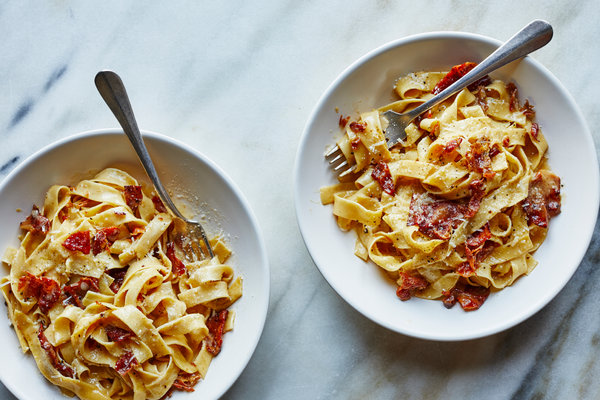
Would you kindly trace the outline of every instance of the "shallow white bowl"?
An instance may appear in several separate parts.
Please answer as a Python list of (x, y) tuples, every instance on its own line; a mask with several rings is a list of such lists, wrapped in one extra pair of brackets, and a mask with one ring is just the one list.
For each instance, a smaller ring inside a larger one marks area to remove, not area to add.
[[(223, 233), (233, 253), (228, 262), (243, 279), (243, 297), (231, 307), (236, 311), (234, 330), (225, 335), (222, 351), (212, 362), (205, 379), (198, 383), (193, 393), (175, 392), (172, 399), (214, 399), (220, 397), (233, 384), (247, 364), (260, 338), (267, 313), (269, 294), (269, 270), (265, 245), (255, 217), (243, 195), (233, 182), (221, 169), (202, 154), (173, 139), (155, 133), (143, 132), (143, 136), (163, 183), (174, 196), (176, 204), (186, 203), (188, 210), (200, 209), (202, 222), (210, 236)], [(119, 130), (97, 130), (69, 137), (39, 151), (20, 164), (0, 185), (0, 219), (3, 223), (0, 232), (0, 252), (4, 251), (8, 245), (18, 245), (19, 224), (31, 210), (32, 204), (43, 205), (44, 194), (52, 183), (75, 184), (81, 179), (110, 166), (124, 167), (140, 180), (148, 181), (126, 136)], [(4, 362), (0, 363), (0, 379), (14, 395), (23, 400), (54, 399), (65, 400), (64, 395), (44, 378), (38, 370), (31, 354), (22, 355), (14, 330), (9, 326), (5, 304), (0, 311), (0, 340)], [(3, 267), (2, 275), (8, 271)]]
[(395, 285), (384, 276), (373, 263), (365, 263), (353, 254), (355, 234), (342, 232), (335, 223), (331, 206), (321, 206), (318, 188), (336, 182), (323, 156), (326, 149), (332, 145), (340, 135), (338, 125), (339, 114), (356, 116), (358, 112), (367, 111), (391, 102), (394, 81), (406, 73), (425, 70), (447, 70), (452, 66), (467, 61), (480, 62), (500, 45), (500, 41), (473, 34), (449, 32), (438, 32), (413, 36), (389, 43), (365, 55), (345, 70), (325, 92), (317, 104), (305, 127), (297, 155), (294, 177), (296, 214), (302, 235), (315, 264), (335, 291), (357, 310), (370, 319), (392, 330), (415, 337), (437, 340), (465, 340), (489, 335), (511, 327), (528, 318), (547, 304), (564, 286), (578, 267), (590, 242), (598, 211), (599, 197), (598, 165), (593, 140), (582, 115), (572, 98), (554, 76), (531, 57), (513, 63), (493, 73), (491, 77), (516, 82), (522, 102), (527, 98), (535, 107), (538, 121), (549, 144), (549, 161), (551, 168), (563, 179), (562, 213), (551, 221), (547, 239), (534, 256), (540, 263), (531, 274), (520, 279), (511, 287), (490, 296), (480, 310), (467, 313), (458, 307), (448, 310), (438, 301), (415, 299), (402, 303), (395, 295)]

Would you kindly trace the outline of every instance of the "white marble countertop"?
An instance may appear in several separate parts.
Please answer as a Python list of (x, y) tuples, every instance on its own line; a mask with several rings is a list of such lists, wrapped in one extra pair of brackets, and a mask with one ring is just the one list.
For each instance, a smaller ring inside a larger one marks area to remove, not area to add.
[[(483, 2), (433, 1), (402, 2), (361, 0), (321, 2), (264, 1), (80, 2), (57, 0), (42, 3), (0, 2), (0, 172), (3, 179), (19, 162), (51, 142), (80, 131), (117, 126), (114, 119), (97, 93), (92, 80), (97, 70), (109, 68), (119, 72), (128, 88), (141, 128), (167, 134), (202, 151), (222, 167), (239, 185), (257, 216), (266, 239), (272, 277), (270, 308), (262, 338), (246, 370), (224, 397), (228, 399), (276, 399), (383, 398), (426, 399), (472, 398), (503, 399), (600, 399), (600, 247), (598, 231), (582, 264), (567, 286), (547, 307), (525, 322), (505, 332), (477, 340), (450, 343), (423, 341), (388, 331), (354, 311), (328, 285), (313, 264), (297, 229), (292, 194), (292, 172), (298, 141), (311, 110), (326, 87), (347, 65), (373, 48), (397, 38), (426, 31), (453, 30), (481, 33), (504, 41), (533, 18), (546, 19), (555, 27), (552, 43), (532, 55), (558, 77), (575, 98), (599, 143), (600, 112), (597, 107), (600, 24), (600, 2), (525, 1)], [(15, 398), (0, 385), (0, 398)]]

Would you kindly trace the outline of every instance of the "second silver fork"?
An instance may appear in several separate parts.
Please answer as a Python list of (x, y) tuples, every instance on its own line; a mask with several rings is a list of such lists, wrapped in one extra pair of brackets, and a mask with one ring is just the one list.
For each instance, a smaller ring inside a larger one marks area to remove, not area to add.
[[(384, 131), (388, 147), (391, 147), (406, 139), (406, 127), (417, 117), (450, 97), (461, 90), (477, 81), (495, 70), (544, 46), (551, 40), (553, 33), (551, 25), (545, 21), (539, 20), (534, 20), (518, 32), (484, 60), (461, 78), (427, 101), (415, 108), (405, 113), (398, 113), (391, 110), (380, 113), (388, 124)], [(353, 168), (348, 162), (339, 146), (336, 145), (324, 154), (330, 165), (340, 178), (352, 172)]]

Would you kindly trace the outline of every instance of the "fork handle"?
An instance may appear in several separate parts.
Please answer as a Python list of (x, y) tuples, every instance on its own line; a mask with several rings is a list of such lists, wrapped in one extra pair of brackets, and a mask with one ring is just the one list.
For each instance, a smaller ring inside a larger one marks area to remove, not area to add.
[(146, 172), (153, 184), (162, 202), (179, 218), (186, 220), (173, 203), (167, 191), (162, 184), (159, 178), (137, 125), (135, 117), (124, 85), (120, 77), (114, 71), (99, 71), (95, 78), (95, 83), (98, 90), (104, 100), (120, 124), (129, 139), (141, 162)]
[(475, 67), (468, 73), (441, 92), (426, 102), (407, 113), (414, 118), (431, 108), (440, 103), (459, 91), (499, 68), (536, 50), (547, 44), (551, 39), (553, 35), (553, 31), (551, 25), (545, 21), (541, 20), (534, 20), (518, 32), (500, 47)]

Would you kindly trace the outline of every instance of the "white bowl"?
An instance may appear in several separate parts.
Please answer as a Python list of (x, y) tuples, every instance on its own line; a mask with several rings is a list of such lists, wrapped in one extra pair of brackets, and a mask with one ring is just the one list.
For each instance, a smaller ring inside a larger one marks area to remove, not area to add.
[(546, 305), (564, 286), (578, 267), (590, 242), (598, 211), (599, 197), (598, 164), (592, 137), (581, 113), (570, 95), (554, 76), (539, 63), (529, 57), (498, 70), (491, 76), (516, 83), (522, 101), (526, 98), (535, 106), (538, 121), (549, 144), (549, 161), (551, 168), (563, 179), (562, 213), (551, 221), (547, 239), (534, 255), (540, 263), (531, 274), (520, 279), (512, 286), (490, 296), (479, 310), (466, 313), (459, 307), (448, 310), (438, 301), (415, 299), (402, 303), (395, 295), (395, 287), (373, 263), (365, 263), (353, 254), (355, 234), (342, 232), (335, 223), (331, 207), (320, 205), (319, 188), (335, 182), (334, 176), (324, 159), (324, 151), (340, 137), (336, 107), (342, 115), (355, 115), (389, 103), (392, 98), (392, 90), (395, 80), (406, 73), (427, 70), (443, 70), (466, 61), (480, 62), (502, 43), (494, 39), (467, 33), (439, 32), (413, 36), (389, 43), (365, 55), (345, 70), (328, 88), (318, 102), (305, 127), (297, 155), (294, 177), (296, 213), (301, 233), (312, 258), (324, 277), (338, 294), (363, 315), (392, 330), (415, 337), (437, 340), (461, 340), (482, 337), (510, 328), (529, 317)]
[[(241, 192), (224, 172), (204, 155), (170, 138), (155, 133), (143, 132), (143, 136), (163, 183), (175, 196), (175, 202), (182, 201), (192, 207), (197, 206), (202, 210), (203, 223), (209, 234), (223, 233), (233, 253), (228, 262), (243, 279), (243, 296), (232, 307), (236, 313), (234, 330), (225, 335), (222, 351), (212, 362), (205, 379), (197, 384), (193, 393), (175, 392), (172, 399), (211, 399), (220, 397), (236, 380), (248, 362), (260, 338), (267, 313), (269, 294), (269, 269), (264, 241), (255, 217)], [(69, 137), (41, 150), (24, 161), (0, 184), (0, 218), (3, 228), (0, 232), (0, 251), (4, 251), (7, 245), (18, 245), (19, 222), (23, 220), (33, 204), (42, 205), (45, 193), (51, 184), (62, 183), (75, 184), (78, 180), (111, 165), (123, 167), (137, 178), (145, 177), (135, 153), (121, 130), (97, 130)], [(6, 308), (3, 303), (0, 316), (6, 323), (0, 323), (0, 337), (3, 359), (11, 361), (0, 363), (0, 379), (14, 395), (21, 399), (65, 399), (59, 389), (48, 382), (39, 372), (31, 354), (22, 355), (14, 330), (8, 323)], [(24, 212), (14, 212), (19, 208)]]

